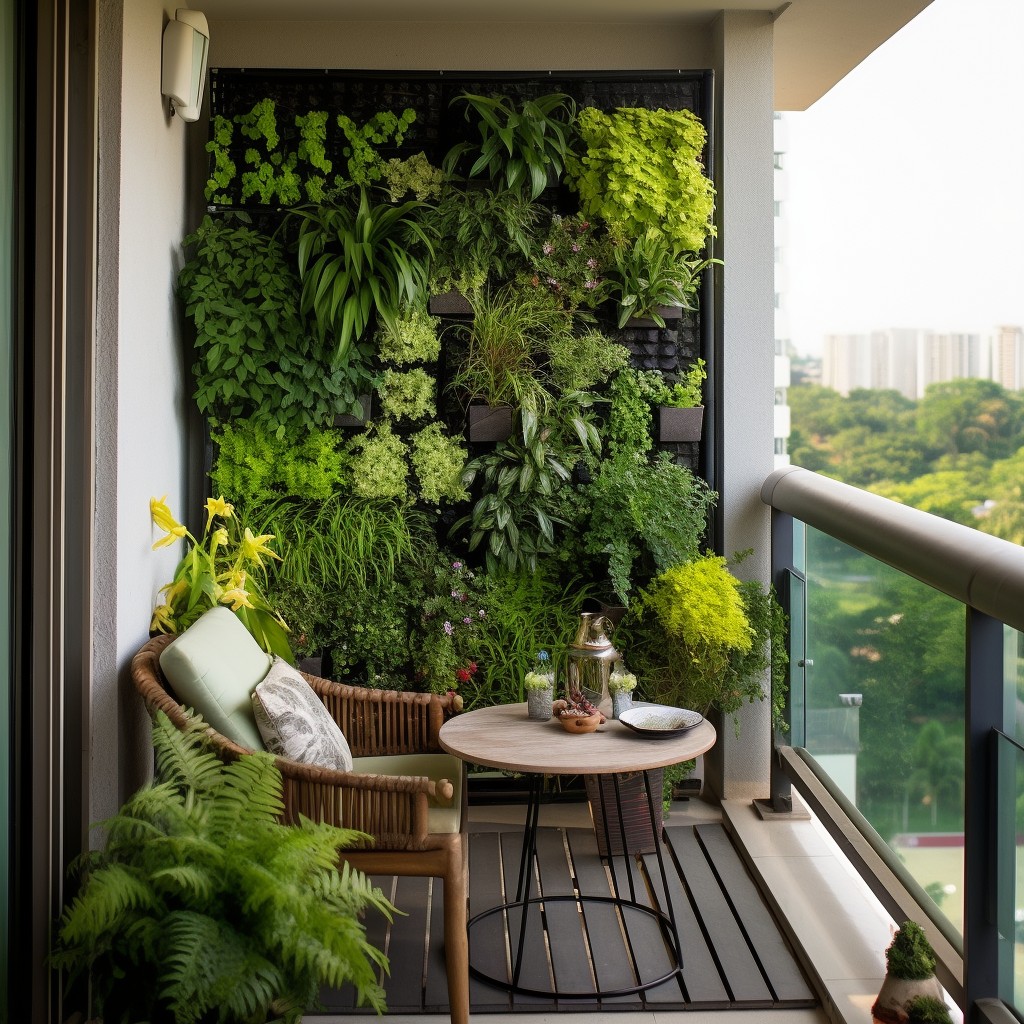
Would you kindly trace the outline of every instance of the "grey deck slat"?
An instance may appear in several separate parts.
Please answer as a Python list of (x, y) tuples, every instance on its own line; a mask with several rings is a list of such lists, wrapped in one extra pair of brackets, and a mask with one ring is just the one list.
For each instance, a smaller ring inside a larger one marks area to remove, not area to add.
[[(682, 949), (683, 963), (682, 984), (686, 1002), (706, 1008), (725, 1008), (731, 1005), (730, 996), (719, 974), (718, 966), (671, 858), (671, 851), (665, 847), (666, 871), (669, 888), (668, 898), (672, 904)], [(660, 905), (667, 911), (664, 890), (655, 855), (651, 854), (644, 858), (653, 891)], [(668, 1002), (673, 994), (668, 983), (651, 991), (649, 1002), (664, 998)], [(677, 984), (675, 998), (679, 998)]]
[[(584, 917), (591, 946), (599, 990), (606, 990), (626, 987), (636, 983), (636, 977), (622, 932), (619, 915), (612, 905), (587, 902), (584, 906)], [(598, 857), (598, 848), (593, 830), (587, 829), (566, 830), (580, 891), (586, 894), (611, 895), (610, 885), (603, 863)], [(601, 1004), (619, 1008), (641, 1009), (643, 1005), (640, 995), (607, 996), (601, 995)]]
[(733, 1000), (747, 1005), (770, 1007), (773, 1002), (772, 994), (749, 947), (730, 906), (719, 888), (718, 882), (691, 827), (671, 827), (666, 830), (677, 856), (685, 882), (709, 937), (710, 943), (720, 964), (723, 977)]
[[(470, 837), (470, 868), (469, 875), (470, 905), (469, 914), (471, 918), (480, 912), (503, 903), (499, 849), (500, 833), (475, 834)], [(470, 933), (470, 961), (480, 970), (498, 977), (506, 976), (506, 967), (504, 938), (496, 939), (494, 930), (503, 920), (503, 915), (495, 915), (485, 923), (481, 921)], [(473, 1009), (486, 1012), (508, 1012), (511, 1000), (507, 992), (479, 980), (470, 974), (470, 1001)]]
[(763, 900), (756, 885), (747, 872), (723, 826), (719, 824), (697, 825), (695, 831), (713, 864), (724, 890), (730, 899), (778, 1002), (800, 1002), (813, 1001), (814, 997), (791, 951)]
[[(551, 974), (540, 905), (530, 907), (527, 923), (528, 929), (519, 981), (521, 985), (542, 991), (551, 989)], [(505, 890), (510, 900), (515, 898), (522, 852), (522, 835), (518, 832), (504, 832), (501, 836), (502, 861), (505, 880)], [(519, 993), (512, 993), (513, 1008), (535, 1009), (539, 1006), (554, 1007), (553, 999)], [(508, 913), (510, 946), (514, 958), (518, 946), (521, 911), (515, 910)], [(540, 896), (539, 881), (535, 873), (528, 898)]]
[[(597, 1007), (596, 991), (589, 964), (589, 954), (580, 916), (575, 902), (545, 902), (545, 915), (548, 927), (553, 972), (558, 990), (566, 992), (595, 992), (595, 999), (559, 999), (559, 1006), (566, 1009), (586, 1010)], [(543, 829), (538, 836), (537, 845), (541, 891), (546, 895), (573, 895), (574, 889), (564, 849), (562, 830)]]
[(423, 994), (422, 974), (424, 959), (427, 922), (428, 888), (429, 879), (424, 877), (399, 877), (396, 891), (395, 906), (407, 916), (396, 916), (390, 932), (389, 957), (393, 965), (397, 963), (403, 965), (401, 970), (393, 970), (384, 980), (385, 995), (389, 1012), (417, 1012), (422, 1008)]

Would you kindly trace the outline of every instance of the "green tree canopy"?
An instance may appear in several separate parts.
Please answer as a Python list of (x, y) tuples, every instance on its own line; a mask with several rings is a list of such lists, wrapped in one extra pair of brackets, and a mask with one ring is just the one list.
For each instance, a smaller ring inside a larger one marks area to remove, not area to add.
[(917, 426), (926, 443), (942, 451), (952, 453), (981, 452), (991, 458), (1005, 458), (1017, 450), (1024, 441), (1024, 401), (1017, 393), (1009, 392), (996, 382), (973, 378), (930, 384), (918, 409)]

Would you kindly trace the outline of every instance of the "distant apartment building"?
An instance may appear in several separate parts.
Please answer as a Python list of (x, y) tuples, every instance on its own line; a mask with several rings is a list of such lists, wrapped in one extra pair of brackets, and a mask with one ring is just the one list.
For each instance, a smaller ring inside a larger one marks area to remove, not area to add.
[(992, 379), (1013, 390), (1024, 390), (1024, 334), (1021, 327), (1003, 326), (985, 334), (973, 332), (944, 332), (914, 328), (875, 330), (868, 333), (826, 335), (823, 346), (822, 383), (844, 395), (857, 388), (896, 390), (908, 398), (916, 400), (923, 397), (929, 385), (959, 378)]
[(775, 345), (774, 378), (775, 397), (774, 412), (774, 462), (776, 468), (789, 464), (788, 443), (791, 422), (788, 393), (791, 377), (790, 354), (790, 336), (786, 298), (787, 287), (785, 255), (787, 242), (785, 213), (788, 196), (784, 160), (787, 149), (787, 130), (784, 114), (774, 113), (774, 234), (775, 256), (774, 270), (775, 288)]

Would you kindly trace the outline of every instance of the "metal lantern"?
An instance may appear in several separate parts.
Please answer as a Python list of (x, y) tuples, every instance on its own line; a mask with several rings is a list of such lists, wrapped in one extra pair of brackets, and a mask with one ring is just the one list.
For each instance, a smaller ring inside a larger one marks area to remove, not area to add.
[(607, 717), (611, 715), (611, 698), (609, 688), (609, 680), (613, 664), (622, 658), (608, 638), (614, 624), (604, 615), (592, 612), (585, 612), (580, 615), (580, 623), (576, 637), (568, 651), (567, 678), (567, 695), (571, 704), (585, 698), (597, 706)]

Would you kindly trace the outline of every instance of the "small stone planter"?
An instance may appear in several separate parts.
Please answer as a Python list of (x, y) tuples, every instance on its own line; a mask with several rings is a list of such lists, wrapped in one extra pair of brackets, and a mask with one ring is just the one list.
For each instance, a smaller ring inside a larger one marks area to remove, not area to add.
[[(655, 311), (660, 318), (668, 325), (669, 321), (682, 319), (683, 311), (681, 306), (658, 306)], [(652, 317), (635, 317), (629, 319), (625, 325), (627, 329), (635, 328), (650, 329), (661, 329), (658, 324)]]
[(428, 303), (429, 312), (434, 315), (451, 316), (471, 316), (473, 311), (468, 299), (460, 292), (453, 290), (448, 292), (431, 296)]
[(553, 712), (553, 685), (542, 689), (527, 689), (528, 716), (530, 720), (539, 721), (547, 721), (551, 719)]
[(659, 410), (659, 441), (676, 443), (701, 441), (702, 436), (702, 429), (704, 410), (703, 406), (684, 408), (661, 406)]
[(612, 704), (612, 718), (617, 720), (622, 713), (630, 709), (633, 704), (632, 691), (624, 690), (614, 690), (611, 692)]

